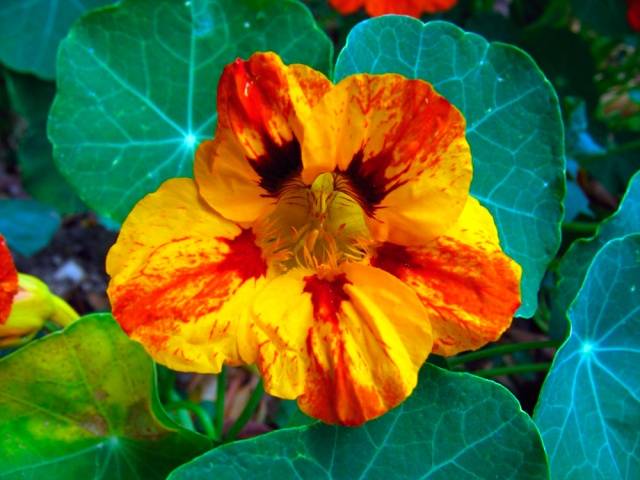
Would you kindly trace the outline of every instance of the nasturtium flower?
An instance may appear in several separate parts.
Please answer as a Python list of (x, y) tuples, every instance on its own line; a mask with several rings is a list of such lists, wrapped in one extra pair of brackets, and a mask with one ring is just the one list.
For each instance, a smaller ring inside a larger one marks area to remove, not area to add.
[(369, 16), (378, 16), (388, 14), (402, 14), (420, 18), (422, 14), (427, 13), (431, 14), (448, 10), (457, 4), (457, 0), (330, 0), (330, 4), (339, 12), (344, 15), (351, 14), (363, 7)]
[(66, 302), (52, 293), (44, 282), (33, 276), (17, 272), (10, 252), (3, 237), (0, 235), (0, 347), (17, 345), (32, 338), (43, 326), (48, 319), (63, 327), (76, 320), (79, 316)]
[(500, 249), (496, 227), (490, 213), (468, 194), (473, 168), (462, 114), (427, 83), (393, 74), (351, 76), (334, 85), (323, 74), (303, 65), (286, 65), (273, 53), (256, 53), (246, 61), (238, 60), (225, 68), (218, 86), (218, 123), (214, 139), (200, 144), (195, 161), (195, 180), (183, 178), (169, 180), (139, 202), (127, 218), (106, 262), (111, 281), (108, 289), (115, 317), (130, 336), (142, 343), (157, 361), (179, 371), (218, 373), (223, 365), (256, 364), (264, 379), (265, 389), (276, 397), (296, 399), (303, 411), (326, 422), (355, 425), (380, 415), (406, 398), (415, 386), (419, 369), (431, 351), (446, 356), (496, 340), (508, 326), (519, 304), (520, 267)]

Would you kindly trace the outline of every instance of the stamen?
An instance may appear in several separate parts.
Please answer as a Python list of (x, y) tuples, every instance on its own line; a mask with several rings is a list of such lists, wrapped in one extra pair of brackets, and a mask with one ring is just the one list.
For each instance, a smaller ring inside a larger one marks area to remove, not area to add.
[(367, 255), (371, 239), (364, 217), (365, 213), (357, 200), (352, 196), (353, 192), (349, 182), (338, 174), (326, 173), (318, 176), (310, 186), (303, 184), (299, 178), (295, 178), (283, 185), (277, 194), (278, 202), (274, 211), (256, 223), (254, 229), (267, 261), (285, 271), (295, 267), (302, 267), (324, 272), (336, 271), (343, 261), (360, 261)]

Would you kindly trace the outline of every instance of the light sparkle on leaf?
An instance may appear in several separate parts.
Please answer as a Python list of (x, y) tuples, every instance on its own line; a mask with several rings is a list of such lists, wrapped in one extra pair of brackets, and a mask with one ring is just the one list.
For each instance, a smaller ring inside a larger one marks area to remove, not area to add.
[(196, 142), (196, 136), (190, 133), (186, 135), (184, 141), (185, 145), (189, 148), (193, 148), (195, 146)]

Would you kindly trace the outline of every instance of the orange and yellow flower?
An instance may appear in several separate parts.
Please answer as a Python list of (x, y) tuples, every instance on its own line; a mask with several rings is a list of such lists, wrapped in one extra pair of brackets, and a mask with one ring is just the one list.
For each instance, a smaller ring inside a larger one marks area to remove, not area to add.
[(344, 15), (351, 14), (363, 7), (369, 16), (378, 16), (388, 14), (402, 14), (412, 16), (418, 18), (425, 13), (431, 14), (452, 9), (456, 4), (458, 0), (330, 0), (330, 4), (339, 12)]
[(303, 411), (326, 422), (355, 425), (380, 415), (404, 400), (416, 385), (418, 371), (430, 352), (447, 355), (479, 347), (498, 338), (509, 325), (519, 303), (520, 267), (502, 252), (492, 215), (468, 194), (473, 168), (462, 114), (427, 83), (393, 74), (351, 76), (334, 85), (320, 73), (302, 65), (285, 66), (274, 53), (260, 53), (226, 66), (218, 86), (218, 124), (214, 139), (200, 144), (195, 161), (195, 179), (171, 179), (138, 203), (123, 225), (120, 236), (108, 255), (109, 293), (115, 316), (129, 336), (141, 342), (156, 360), (176, 370), (217, 373), (223, 365), (257, 364), (269, 393), (297, 401)]

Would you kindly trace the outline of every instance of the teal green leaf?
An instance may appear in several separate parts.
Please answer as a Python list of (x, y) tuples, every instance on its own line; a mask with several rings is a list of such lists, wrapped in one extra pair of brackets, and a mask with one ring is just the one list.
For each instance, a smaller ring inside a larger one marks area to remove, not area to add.
[(360, 428), (335, 427), (322, 424), (285, 429), (249, 440), (237, 442), (217, 448), (176, 470), (169, 476), (169, 480), (222, 479), (228, 480), (252, 478), (260, 471), (263, 479), (325, 479), (344, 480), (441, 479), (524, 479), (540, 480), (548, 478), (548, 466), (539, 434), (530, 417), (521, 410), (515, 398), (502, 386), (469, 374), (454, 373), (427, 364), (422, 370), (419, 384), (412, 396), (397, 408)]
[(140, 198), (154, 190), (168, 177), (191, 176), (195, 149), (200, 141), (213, 136), (216, 119), (216, 84), (224, 66), (239, 57), (245, 58), (257, 51), (271, 50), (280, 54), (286, 63), (303, 63), (329, 73), (332, 50), (331, 42), (318, 27), (306, 7), (294, 0), (200, 0), (159, 2), (155, 0), (124, 0), (121, 4), (90, 13), (77, 22), (61, 45), (58, 62), (58, 93), (50, 115), (49, 135), (54, 145), (54, 157), (60, 169), (78, 191), (82, 199), (99, 213), (116, 221), (122, 221)]
[(574, 13), (578, 18), (582, 22), (588, 27), (592, 28), (598, 32), (606, 35), (617, 36), (631, 32), (626, 16), (627, 2), (622, 0), (571, 0), (571, 5)]
[(31, 343), (0, 361), (0, 479), (40, 478), (49, 480), (86, 479), (149, 479), (164, 479), (169, 471), (210, 447), (206, 438), (176, 426), (162, 409), (156, 393), (154, 364), (141, 346), (127, 337), (109, 314), (98, 314), (85, 317), (62, 331)]
[[(601, 223), (595, 235), (588, 239), (580, 239), (574, 242), (562, 258), (557, 271), (558, 281), (553, 293), (552, 323), (558, 325), (566, 325), (566, 314), (571, 303), (575, 298), (585, 278), (587, 271), (597, 252), (609, 241), (633, 233), (640, 232), (640, 171), (633, 177), (617, 211), (606, 220)], [(556, 327), (555, 330), (564, 330)]]
[(61, 213), (76, 213), (83, 210), (84, 206), (72, 188), (59, 172), (53, 161), (52, 147), (47, 138), (46, 127), (49, 110), (55, 94), (55, 83), (43, 81), (31, 76), (5, 71), (5, 76), (12, 109), (26, 120), (27, 128), (19, 142), (18, 159), (22, 184), (27, 192), (35, 199), (53, 207)]
[(281, 428), (298, 427), (298, 426), (309, 425), (318, 421), (303, 413), (299, 408), (296, 401), (292, 400), (280, 400), (274, 420), (277, 425)]
[(463, 112), (467, 121), (467, 136), (473, 154), (474, 176), (471, 191), (492, 214), (497, 224), (503, 249), (523, 267), (522, 284), (522, 305), (518, 312), (519, 316), (530, 317), (536, 311), (538, 289), (548, 264), (554, 256), (560, 244), (560, 224), (563, 213), (562, 205), (565, 189), (563, 127), (557, 99), (554, 90), (529, 56), (517, 48), (499, 43), (489, 43), (478, 35), (464, 32), (455, 26), (444, 22), (423, 23), (407, 17), (387, 16), (365, 21), (354, 28), (337, 60), (335, 79), (359, 72), (380, 73), (393, 72), (427, 81)]
[(111, 3), (115, 0), (3, 0), (0, 9), (0, 61), (12, 69), (22, 72), (31, 73), (45, 79), (55, 79), (55, 65), (57, 50), (59, 43), (66, 34), (74, 21), (85, 11), (92, 8)]
[(60, 226), (60, 217), (56, 211), (38, 202), (32, 200), (12, 199), (2, 199), (0, 203), (0, 232), (6, 239), (11, 249), (23, 255), (28, 256), (32, 255), (46, 247)]
[(634, 234), (609, 242), (600, 250), (589, 269), (582, 287), (570, 309), (571, 333), (569, 338), (558, 351), (542, 390), (534, 417), (540, 429), (550, 461), (552, 478), (571, 480), (612, 479), (631, 480), (640, 478), (640, 380), (638, 373), (640, 361), (640, 243), (640, 235)]

